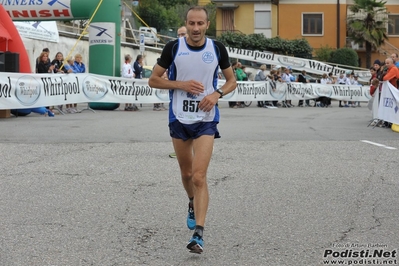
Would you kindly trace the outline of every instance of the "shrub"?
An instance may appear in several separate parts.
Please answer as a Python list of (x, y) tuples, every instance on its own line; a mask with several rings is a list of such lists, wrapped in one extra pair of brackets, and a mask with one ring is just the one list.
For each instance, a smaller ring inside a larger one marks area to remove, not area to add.
[(328, 61), (330, 62), (345, 65), (351, 66), (358, 67), (358, 59), (359, 61), (358, 55), (353, 49), (349, 48), (341, 48), (336, 50), (331, 53), (331, 59)]

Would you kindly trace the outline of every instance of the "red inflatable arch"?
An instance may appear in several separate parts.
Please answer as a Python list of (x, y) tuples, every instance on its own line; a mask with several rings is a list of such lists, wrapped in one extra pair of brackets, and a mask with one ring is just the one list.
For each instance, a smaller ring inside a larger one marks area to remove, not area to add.
[(4, 8), (0, 3), (0, 51), (6, 52), (7, 51), (15, 53), (19, 53), (19, 65), (20, 73), (32, 73), (30, 65), (29, 58), (24, 45), (18, 31), (15, 26), (7, 12), (6, 12)]

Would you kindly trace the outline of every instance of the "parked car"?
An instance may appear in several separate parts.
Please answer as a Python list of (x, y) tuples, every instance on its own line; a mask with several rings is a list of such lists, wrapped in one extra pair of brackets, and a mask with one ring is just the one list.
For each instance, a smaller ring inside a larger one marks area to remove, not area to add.
[(144, 41), (145, 45), (151, 45), (151, 46), (155, 45), (156, 41), (154, 38), (154, 35), (148, 32), (140, 32), (144, 34)]
[(151, 70), (153, 70), (153, 66), (143, 66), (143, 69), (142, 78), (146, 78), (148, 79), (151, 75), (153, 71)]
[(157, 29), (153, 27), (139, 27), (140, 34), (142, 32), (146, 32), (150, 34), (153, 39), (157, 42), (161, 41), (160, 40), (157, 36), (158, 34)]

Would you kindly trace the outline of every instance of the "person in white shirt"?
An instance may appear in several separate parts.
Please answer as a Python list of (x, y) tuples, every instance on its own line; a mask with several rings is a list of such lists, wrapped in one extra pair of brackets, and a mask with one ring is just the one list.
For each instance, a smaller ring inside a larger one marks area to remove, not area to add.
[[(349, 70), (346, 73), (346, 85), (350, 86), (353, 85), (353, 79), (354, 81), (353, 77), (354, 73)], [(350, 101), (348, 102), (344, 101), (344, 107), (355, 107), (355, 105)]]
[[(346, 85), (347, 83), (347, 79), (344, 74), (345, 73), (340, 73), (340, 75), (337, 79), (335, 83), (338, 84), (342, 85)], [(346, 101), (344, 101), (345, 106), (344, 106), (340, 103), (342, 103), (342, 101), (339, 101), (339, 107), (350, 107), (346, 104)]]
[[(125, 55), (125, 61), (122, 67), (122, 77), (124, 78), (128, 78), (132, 79), (134, 76), (134, 74), (131, 63), (132, 59), (130, 55)], [(137, 111), (133, 108), (133, 104), (131, 103), (126, 103), (125, 106), (124, 110), (127, 111)]]
[[(320, 97), (320, 107), (332, 107), (331, 104), (331, 98), (325, 97)], [(325, 72), (322, 76), (322, 78), (320, 80), (320, 84), (324, 85), (331, 84), (332, 84), (332, 82), (330, 78), (328, 77), (326, 73)], [(330, 73), (331, 75), (332, 77), (332, 73)]]
[[(362, 84), (360, 84), (358, 80), (358, 76), (356, 73), (353, 77), (352, 85), (355, 85), (362, 86)], [(352, 107), (361, 107), (360, 103), (358, 100), (357, 102), (353, 102), (352, 105)]]
[[(294, 79), (294, 78), (291, 73), (291, 67), (289, 66), (285, 68), (284, 72), (281, 76), (282, 81), (286, 83), (291, 83)], [(293, 107), (295, 106), (291, 104), (291, 100), (287, 100), (282, 102), (282, 107), (286, 107), (288, 108)]]
[[(264, 64), (263, 63), (257, 71), (255, 76), (254, 81), (266, 81), (267, 78), (265, 74), (266, 69), (266, 65)], [(263, 101), (258, 101), (257, 104), (258, 107), (266, 107), (266, 103), (268, 103)]]

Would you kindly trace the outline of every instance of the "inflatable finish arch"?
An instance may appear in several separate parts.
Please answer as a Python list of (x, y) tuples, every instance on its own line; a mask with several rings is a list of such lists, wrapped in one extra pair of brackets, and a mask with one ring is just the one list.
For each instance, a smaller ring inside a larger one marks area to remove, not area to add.
[(31, 68), (29, 62), (29, 58), (22, 40), (17, 29), (16, 28), (11, 19), (7, 14), (3, 7), (4, 6), (0, 6), (0, 51), (7, 51), (15, 53), (19, 53), (19, 69), (21, 73), (32, 73)]
[(2, 5), (13, 21), (32, 21), (55, 20), (63, 20), (86, 19), (90, 18), (96, 10), (97, 6), (101, 3), (91, 22), (89, 32), (89, 65), (90, 73), (112, 76), (120, 76), (120, 30), (121, 24), (120, 1), (112, 0), (0, 0), (0, 5)]

